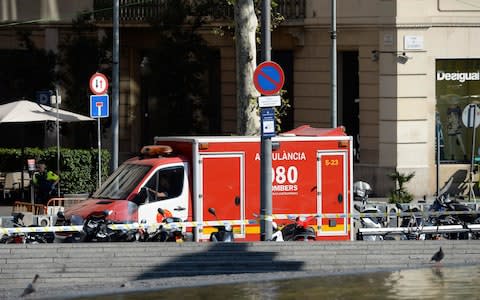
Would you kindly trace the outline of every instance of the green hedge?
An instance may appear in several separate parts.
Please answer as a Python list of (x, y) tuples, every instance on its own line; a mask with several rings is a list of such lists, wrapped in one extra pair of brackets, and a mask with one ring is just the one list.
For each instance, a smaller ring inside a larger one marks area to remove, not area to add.
[[(72, 149), (60, 148), (60, 187), (62, 194), (92, 193), (96, 190), (98, 182), (98, 149), (82, 150), (84, 149)], [(0, 172), (10, 172), (19, 171), (23, 168), (27, 168), (27, 159), (44, 160), (46, 161), (48, 169), (56, 173), (57, 167), (57, 147), (46, 148), (48, 149), (30, 148), (24, 148), (23, 160), (21, 149), (0, 148)], [(102, 149), (101, 153), (102, 169), (102, 182), (104, 182), (109, 173), (110, 157), (110, 152)]]

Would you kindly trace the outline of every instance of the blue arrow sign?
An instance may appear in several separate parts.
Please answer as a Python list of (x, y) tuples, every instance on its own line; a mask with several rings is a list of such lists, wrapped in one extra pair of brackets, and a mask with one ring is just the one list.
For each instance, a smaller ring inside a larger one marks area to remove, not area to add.
[(106, 93), (105, 95), (91, 95), (90, 98), (90, 117), (95, 118), (102, 118), (109, 117), (109, 97)]

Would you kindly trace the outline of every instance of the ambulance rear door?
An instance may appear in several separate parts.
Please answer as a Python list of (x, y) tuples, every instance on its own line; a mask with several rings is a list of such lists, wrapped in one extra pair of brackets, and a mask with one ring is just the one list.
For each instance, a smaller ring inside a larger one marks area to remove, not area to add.
[(317, 151), (317, 187), (319, 187), (317, 195), (317, 206), (320, 217), (318, 221), (318, 229), (317, 234), (320, 236), (344, 236), (348, 236), (348, 205), (349, 201), (348, 192), (348, 151), (336, 150)]
[[(217, 219), (207, 211), (213, 207), (219, 220), (238, 220), (243, 221), (245, 213), (244, 202), (244, 186), (245, 170), (244, 153), (233, 152), (217, 153), (209, 152), (200, 154), (200, 170), (199, 195), (201, 199), (199, 205), (199, 209), (202, 215), (201, 219), (205, 221), (213, 221)], [(233, 226), (236, 238), (245, 238), (245, 224)], [(200, 239), (208, 239), (214, 228), (206, 227), (200, 235)]]

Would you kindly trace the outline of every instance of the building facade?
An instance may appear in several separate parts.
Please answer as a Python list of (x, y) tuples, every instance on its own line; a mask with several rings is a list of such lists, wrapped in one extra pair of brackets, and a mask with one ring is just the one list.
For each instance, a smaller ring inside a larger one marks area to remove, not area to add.
[[(356, 149), (354, 176), (356, 180), (365, 180), (371, 183), (377, 196), (386, 196), (395, 186), (387, 174), (396, 170), (402, 173), (415, 172), (415, 176), (406, 186), (417, 197), (433, 195), (450, 178), (470, 170), (472, 158), (478, 154), (478, 136), (474, 129), (477, 121), (471, 119), (477, 110), (466, 111), (480, 98), (480, 50), (478, 39), (480, 32), (480, 5), (475, 1), (440, 0), (337, 0), (337, 69), (338, 125), (346, 126), (346, 131), (354, 137)], [(279, 1), (288, 20), (272, 32), (272, 59), (280, 63), (286, 72), (286, 87), (292, 108), (287, 126), (294, 127), (305, 124), (320, 127), (329, 127), (331, 118), (331, 1), (323, 0)], [(155, 31), (139, 17), (124, 14), (121, 22), (120, 37), (120, 159), (125, 159), (154, 134), (164, 117), (158, 107), (145, 107), (148, 96), (142, 83), (142, 62), (148, 50), (155, 46)], [(101, 1), (38, 0), (33, 6), (19, 0), (0, 0), (0, 49), (11, 47), (14, 36), (10, 24), (17, 22), (34, 29), (34, 40), (45, 48), (55, 50), (61, 36), (68, 33), (68, 25), (75, 13), (84, 10), (94, 10)], [(212, 29), (219, 24), (212, 23), (201, 30), (203, 36), (215, 53), (209, 79), (212, 87), (215, 124), (213, 134), (232, 134), (236, 129), (235, 47), (232, 37), (215, 35)], [(111, 30), (111, 19), (98, 19), (97, 25), (104, 30)], [(29, 24), (25, 21), (45, 18), (45, 22)], [(468, 182), (468, 178), (460, 176), (459, 182)], [(145, 122), (146, 112), (151, 118)], [(468, 187), (460, 190), (468, 194)]]

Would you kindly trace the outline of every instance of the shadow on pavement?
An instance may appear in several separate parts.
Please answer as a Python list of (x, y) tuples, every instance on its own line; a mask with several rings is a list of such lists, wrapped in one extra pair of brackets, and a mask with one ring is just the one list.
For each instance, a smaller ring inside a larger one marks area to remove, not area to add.
[(278, 253), (274, 252), (262, 252), (264, 251), (253, 252), (249, 251), (248, 243), (212, 243), (211, 247), (206, 251), (184, 255), (167, 263), (160, 264), (152, 269), (148, 270), (135, 279), (139, 280), (161, 278), (167, 277), (182, 276), (210, 275), (229, 274), (251, 273), (274, 272), (297, 271), (301, 270), (304, 263), (303, 261), (290, 261), (274, 260)]

